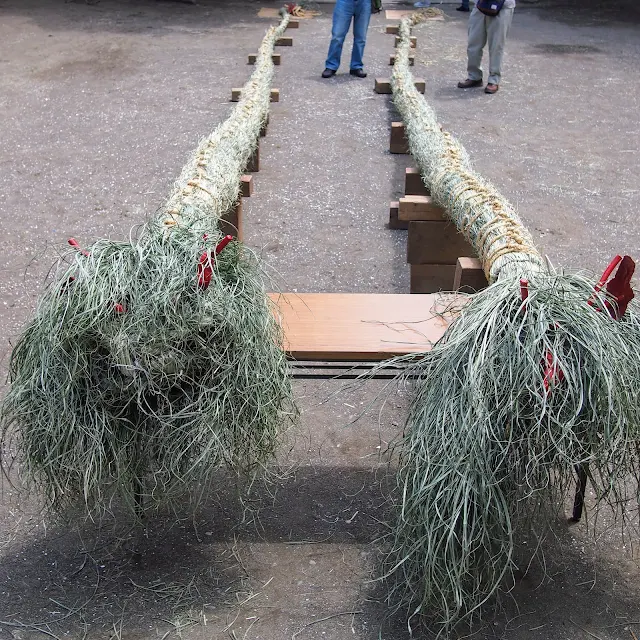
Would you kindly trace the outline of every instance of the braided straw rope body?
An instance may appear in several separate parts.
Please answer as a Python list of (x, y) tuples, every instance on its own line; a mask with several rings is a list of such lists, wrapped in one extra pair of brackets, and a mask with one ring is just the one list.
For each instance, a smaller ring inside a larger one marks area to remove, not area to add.
[(529, 277), (545, 268), (544, 261), (534, 246), (531, 236), (505, 198), (489, 183), (472, 170), (466, 150), (438, 124), (436, 114), (415, 88), (409, 65), (410, 37), (411, 27), (419, 16), (403, 18), (400, 25), (400, 40), (391, 79), (394, 102), (403, 119), (410, 149), (435, 202), (442, 206), (460, 231), (472, 245), (481, 259), (487, 278), (490, 282), (496, 281), (501, 273), (507, 277)]
[(275, 42), (285, 31), (290, 18), (288, 13), (282, 11), (282, 19), (279, 25), (271, 27), (264, 37), (258, 52), (254, 71), (242, 90), (241, 97), (228, 119), (215, 129), (211, 135), (201, 141), (193, 156), (183, 169), (171, 195), (159, 216), (159, 223), (172, 226), (171, 222), (191, 227), (194, 233), (200, 234), (206, 231), (234, 206), (238, 198), (240, 186), (240, 178), (252, 153), (257, 145), (260, 131), (265, 123), (269, 113), (270, 93), (274, 72), (272, 57)]
[[(182, 506), (191, 490), (206, 491), (216, 472), (226, 469), (248, 475), (261, 469), (274, 457), (287, 421), (295, 415), (288, 366), (282, 347), (282, 334), (265, 291), (263, 270), (255, 255), (239, 242), (232, 242), (215, 255), (222, 236), (218, 221), (238, 200), (241, 175), (256, 144), (268, 113), (273, 69), (271, 56), (276, 38), (282, 34), (290, 17), (286, 14), (278, 26), (269, 29), (262, 43), (254, 71), (230, 117), (201, 142), (181, 174), (167, 203), (127, 241), (98, 240), (81, 253), (74, 251), (63, 256), (35, 312), (11, 354), (9, 390), (0, 409), (0, 427), (7, 451), (13, 448), (28, 486), (41, 490), (50, 509), (61, 510), (80, 499), (90, 515), (110, 512), (113, 498), (119, 496), (127, 513), (138, 517), (142, 501), (149, 508), (169, 503)], [(206, 265), (209, 280), (204, 285), (199, 269)]]
[[(640, 322), (636, 303), (629, 306), (622, 319), (616, 321), (605, 309), (606, 294), (595, 294), (593, 274), (550, 272), (509, 203), (473, 170), (464, 149), (438, 125), (434, 112), (414, 88), (408, 61), (410, 29), (416, 18), (401, 21), (399, 45), (392, 77), (393, 99), (404, 120), (410, 148), (432, 196), (476, 249), (491, 285), (468, 298), (442, 338), (419, 360), (404, 358), (415, 389), (404, 430), (396, 445), (399, 456), (397, 496), (400, 504), (393, 530), (384, 576), (390, 586), (389, 599), (411, 619), (418, 615), (445, 634), (462, 620), (472, 620), (503, 589), (513, 584), (513, 570), (530, 562), (531, 556), (516, 559), (517, 538), (533, 532), (539, 542), (559, 517), (577, 464), (587, 471), (597, 499), (627, 522), (628, 511), (638, 506), (640, 466)], [(521, 299), (520, 278), (529, 279), (528, 298)]]

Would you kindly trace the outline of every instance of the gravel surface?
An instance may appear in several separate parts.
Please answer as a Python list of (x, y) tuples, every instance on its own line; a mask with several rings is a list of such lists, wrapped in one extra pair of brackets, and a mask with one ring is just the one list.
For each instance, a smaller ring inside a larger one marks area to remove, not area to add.
[[(406, 399), (400, 394), (353, 426), (346, 426), (380, 390), (378, 383), (335, 397), (336, 383), (300, 382), (295, 389), (304, 415), (288, 458), (298, 464), (260, 513), (261, 526), (236, 526), (241, 514), (225, 478), (192, 522), (161, 516), (143, 534), (44, 521), (35, 501), (25, 502), (6, 481), (0, 501), (0, 638), (195, 638), (401, 639), (409, 636), (401, 616), (388, 618), (378, 587), (367, 580), (375, 573), (388, 508), (384, 499), (391, 481), (379, 454), (401, 427)], [(230, 113), (230, 88), (241, 86), (252, 69), (245, 64), (269, 22), (256, 17), (259, 4), (204, 0), (195, 5), (157, 0), (0, 0), (0, 316), (5, 332), (0, 348), (5, 375), (10, 342), (33, 310), (50, 263), (70, 235), (85, 244), (98, 237), (120, 238), (159, 206), (196, 141)], [(616, 252), (638, 255), (640, 188), (638, 181), (640, 83), (635, 82), (640, 51), (640, 8), (629, 0), (605, 6), (592, 0), (519, 2), (510, 36), (502, 86), (496, 96), (454, 88), (465, 75), (466, 16), (443, 4), (447, 19), (419, 26), (415, 73), (427, 80), (426, 98), (436, 107), (443, 125), (463, 141), (478, 168), (512, 201), (553, 264), (601, 271)], [(373, 78), (387, 76), (394, 38), (384, 34), (384, 14), (372, 18), (365, 59), (369, 78), (352, 78), (345, 67), (330, 81), (320, 79), (329, 39), (331, 5), (320, 5), (324, 15), (302, 23), (276, 72), (282, 102), (274, 104), (253, 197), (245, 203), (245, 240), (265, 257), (280, 288), (299, 291), (408, 293), (405, 232), (387, 230), (388, 204), (402, 193), (404, 170), (411, 158), (388, 154), (389, 123), (396, 118), (389, 97), (373, 94)], [(513, 600), (475, 629), (479, 638), (632, 640), (639, 632), (640, 574), (637, 555), (605, 517), (598, 522), (599, 542), (592, 542), (585, 523), (569, 529), (560, 521), (554, 533), (563, 546), (546, 545), (547, 580), (537, 564), (516, 583)]]

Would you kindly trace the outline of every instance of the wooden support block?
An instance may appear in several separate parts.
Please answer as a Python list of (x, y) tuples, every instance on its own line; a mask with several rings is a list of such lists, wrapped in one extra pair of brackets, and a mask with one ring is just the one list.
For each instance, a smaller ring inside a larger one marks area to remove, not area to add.
[(221, 217), (220, 222), (220, 229), (224, 235), (231, 235), (238, 240), (242, 240), (243, 236), (242, 229), (242, 198), (239, 198), (235, 206), (228, 213)]
[(414, 80), (414, 85), (416, 89), (420, 94), (424, 94), (425, 93), (426, 85), (425, 80), (419, 78)]
[(419, 171), (417, 168), (410, 167), (405, 169), (405, 196), (411, 196), (415, 195), (420, 196), (426, 196), (430, 195)]
[(275, 44), (275, 46), (293, 46), (293, 37), (284, 36), (276, 39)]
[[(281, 54), (275, 52), (272, 56), (272, 61), (274, 65), (279, 66), (281, 63)], [(257, 58), (257, 54), (248, 54), (248, 65), (255, 65)]]
[(423, 195), (410, 195), (400, 198), (398, 216), (401, 221), (446, 221), (443, 209), (432, 201), (431, 196)]
[[(234, 102), (238, 102), (241, 97), (242, 88), (232, 88), (232, 92), (231, 101)], [(270, 91), (270, 102), (279, 102), (280, 94), (279, 89), (273, 89), (273, 87)]]
[(259, 134), (261, 138), (262, 137), (265, 137), (267, 133), (269, 120), (268, 121), (268, 116), (267, 119), (263, 124)]
[(300, 25), (299, 21), (294, 19), (290, 19), (288, 23), (286, 28), (289, 29), (298, 29)]
[(404, 221), (400, 221), (398, 217), (398, 210), (399, 202), (391, 202), (390, 205), (389, 221), (388, 226), (389, 229), (402, 230), (408, 229), (408, 222)]
[(481, 262), (477, 258), (459, 257), (457, 261), (453, 285), (453, 290), (468, 293), (472, 293), (486, 288), (488, 284)]
[(453, 223), (441, 221), (410, 221), (407, 248), (407, 263), (412, 264), (423, 264), (456, 265), (458, 257), (473, 254), (473, 250), (462, 235), (458, 231)]
[(398, 35), (399, 33), (399, 25), (395, 24), (397, 25), (387, 25), (386, 28), (386, 33), (389, 34)]
[(260, 161), (260, 147), (258, 142), (258, 146), (256, 147), (247, 164), (246, 171), (249, 173), (254, 173), (259, 171)]
[[(376, 78), (374, 85), (374, 91), (379, 94), (391, 94), (392, 92), (391, 84), (390, 79), (386, 78)], [(424, 94), (425, 90), (425, 81), (421, 79), (417, 79), (413, 82), (415, 87), (420, 93)]]
[(408, 143), (405, 137), (405, 128), (403, 122), (392, 122), (391, 126), (390, 141), (390, 153), (395, 154), (408, 154), (409, 150)]
[[(410, 36), (410, 48), (416, 48), (417, 44), (417, 37), (415, 36)], [(396, 35), (395, 42), (395, 47), (397, 48), (400, 42), (400, 37)]]
[[(413, 55), (409, 55), (409, 63), (410, 67), (415, 65), (415, 56)], [(390, 60), (389, 65), (394, 65), (395, 63), (395, 58), (396, 58), (395, 54), (391, 54), (390, 56)]]
[(241, 188), (240, 193), (241, 197), (245, 198), (247, 197), (251, 197), (253, 193), (253, 179), (251, 175), (242, 175), (241, 178)]
[(410, 264), (410, 293), (415, 294), (422, 294), (435, 293), (439, 291), (453, 291), (453, 287), (456, 265), (422, 264)]

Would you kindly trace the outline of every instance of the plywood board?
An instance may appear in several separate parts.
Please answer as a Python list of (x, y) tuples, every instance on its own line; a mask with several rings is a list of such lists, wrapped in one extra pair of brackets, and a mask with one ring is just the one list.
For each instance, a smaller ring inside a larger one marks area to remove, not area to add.
[[(385, 18), (388, 20), (399, 20), (406, 16), (413, 14), (416, 11), (412, 10), (385, 10)], [(429, 20), (440, 21), (444, 21), (444, 15), (438, 15), (427, 18)]]
[(365, 360), (376, 361), (397, 355), (428, 351), (434, 343), (441, 338), (449, 323), (441, 314), (445, 308), (446, 300), (440, 296), (432, 295), (413, 296), (409, 294), (369, 294), (287, 293), (269, 295), (275, 303), (285, 335), (285, 349), (296, 360), (349, 361)]
[[(263, 7), (258, 11), (257, 15), (259, 18), (278, 19), (280, 18), (279, 14), (280, 8), (271, 8)], [(302, 15), (300, 16), (296, 16), (295, 20), (305, 19), (309, 19), (315, 16), (311, 15)]]

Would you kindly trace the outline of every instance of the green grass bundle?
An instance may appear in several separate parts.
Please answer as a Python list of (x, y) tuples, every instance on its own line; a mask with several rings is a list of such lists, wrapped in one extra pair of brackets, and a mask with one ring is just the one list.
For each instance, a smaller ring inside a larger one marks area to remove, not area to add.
[(22, 474), (30, 484), (45, 494), (49, 507), (59, 510), (81, 499), (90, 513), (106, 510), (117, 495), (132, 512), (139, 514), (142, 502), (149, 507), (181, 499), (195, 484), (206, 485), (213, 472), (221, 468), (250, 473), (268, 462), (277, 447), (284, 424), (292, 412), (291, 388), (280, 329), (265, 293), (261, 268), (255, 256), (238, 242), (222, 237), (218, 220), (237, 202), (241, 175), (267, 117), (273, 69), (271, 57), (275, 39), (283, 33), (288, 19), (286, 15), (279, 26), (271, 28), (264, 38), (254, 72), (231, 116), (200, 144), (184, 170), (165, 206), (141, 228), (136, 237), (124, 242), (102, 240), (64, 256), (35, 313), (13, 350), (10, 366), (10, 388), (2, 406), (2, 440), (15, 444)]
[[(423, 616), (446, 632), (463, 619), (470, 620), (506, 585), (515, 567), (516, 537), (533, 529), (543, 535), (560, 510), (576, 469), (587, 474), (600, 504), (606, 502), (620, 515), (637, 506), (640, 465), (640, 316), (634, 303), (627, 281), (619, 297), (588, 275), (557, 272), (547, 265), (511, 206), (495, 188), (474, 172), (462, 146), (438, 124), (434, 111), (414, 88), (409, 66), (409, 37), (413, 18), (401, 22), (401, 39), (392, 76), (393, 99), (405, 123), (409, 146), (431, 195), (476, 249), (491, 285), (469, 297), (441, 340), (416, 363), (409, 362), (409, 374), (417, 377), (415, 393), (400, 444), (399, 491), (402, 503), (396, 523), (386, 573), (391, 585), (391, 598), (410, 617)], [(620, 270), (634, 263), (626, 258)]]

